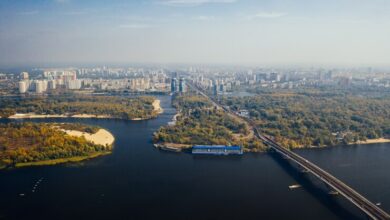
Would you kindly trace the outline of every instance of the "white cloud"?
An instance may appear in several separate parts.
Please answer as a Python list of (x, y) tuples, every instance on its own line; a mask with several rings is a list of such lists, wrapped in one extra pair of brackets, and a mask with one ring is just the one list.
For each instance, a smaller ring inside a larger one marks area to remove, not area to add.
[(160, 0), (159, 3), (164, 5), (171, 6), (188, 7), (197, 6), (210, 3), (232, 3), (238, 1), (236, 0)]
[(123, 24), (118, 26), (120, 27), (118, 28), (131, 29), (141, 29), (153, 27), (151, 25), (145, 24)]
[(286, 13), (276, 12), (259, 12), (259, 13), (252, 15), (247, 16), (247, 19), (251, 20), (259, 18), (277, 18), (282, 17), (287, 15)]

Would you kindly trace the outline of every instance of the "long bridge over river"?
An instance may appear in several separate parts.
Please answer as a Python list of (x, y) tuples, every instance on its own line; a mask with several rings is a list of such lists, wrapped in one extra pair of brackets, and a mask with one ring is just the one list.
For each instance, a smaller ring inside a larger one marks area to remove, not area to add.
[[(343, 182), (329, 173), (319, 167), (313, 163), (293, 152), (281, 146), (273, 140), (266, 136), (261, 134), (258, 130), (255, 123), (250, 119), (241, 117), (242, 119), (246, 121), (250, 124), (254, 131), (256, 136), (260, 139), (268, 146), (284, 157), (288, 158), (292, 161), (305, 169), (341, 195), (365, 213), (371, 218), (377, 220), (390, 220), (390, 215), (376, 205), (371, 202), (363, 196)], [(196, 91), (203, 96), (207, 98), (218, 108), (222, 109), (232, 115), (239, 116), (233, 112), (229, 109), (221, 105), (215, 100), (207, 95), (199, 88), (189, 83), (188, 83), (190, 87)]]

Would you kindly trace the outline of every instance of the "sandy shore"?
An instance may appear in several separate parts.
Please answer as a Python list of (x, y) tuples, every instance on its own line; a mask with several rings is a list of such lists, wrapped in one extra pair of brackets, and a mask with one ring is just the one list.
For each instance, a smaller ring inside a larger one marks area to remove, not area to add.
[(66, 115), (61, 115), (57, 114), (53, 115), (39, 115), (32, 113), (20, 114), (22, 113), (18, 113), (8, 117), (10, 119), (15, 119), (32, 118), (64, 118), (69, 117)]
[(63, 114), (59, 115), (61, 114), (46, 115), (42, 114), (28, 113), (23, 114), (21, 113), (17, 113), (7, 118), (12, 119), (16, 119), (35, 118), (65, 118), (69, 117), (76, 118), (111, 118), (111, 116), (107, 115), (101, 115), (83, 114), (69, 115)]
[(111, 145), (114, 143), (115, 139), (113, 135), (108, 131), (104, 129), (100, 129), (99, 131), (94, 134), (91, 134), (84, 132), (72, 130), (62, 130), (64, 131), (69, 135), (78, 137), (83, 136), (89, 141), (90, 141), (95, 144), (104, 145)]
[[(42, 118), (65, 118), (69, 117), (76, 118), (114, 118), (109, 115), (104, 115), (84, 114), (78, 114), (74, 115), (64, 114), (57, 114), (49, 115), (30, 113), (17, 113), (13, 115), (8, 117), (9, 119), (13, 119)], [(163, 113), (163, 109), (160, 104), (160, 100), (157, 99), (153, 101), (152, 105), (155, 111), (159, 114)], [(130, 120), (140, 120), (146, 120), (143, 118), (135, 118)]]
[(378, 138), (376, 139), (368, 139), (365, 141), (360, 141), (353, 143), (349, 143), (352, 144), (367, 144), (382, 143), (386, 143), (390, 142), (390, 139), (382, 138)]
[(162, 102), (158, 99), (157, 99), (155, 100), (154, 100), (152, 104), (154, 108), (154, 110), (158, 112), (158, 114), (164, 113), (163, 112), (163, 110), (160, 104)]
[(70, 116), (73, 118), (113, 118), (109, 115), (100, 115), (84, 114), (77, 114), (75, 115)]

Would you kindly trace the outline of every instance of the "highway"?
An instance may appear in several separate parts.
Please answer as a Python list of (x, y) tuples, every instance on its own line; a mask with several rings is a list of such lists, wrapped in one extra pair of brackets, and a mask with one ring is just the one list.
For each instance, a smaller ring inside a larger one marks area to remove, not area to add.
[[(350, 187), (332, 175), (311, 162), (295, 153), (294, 152), (283, 147), (270, 138), (266, 136), (261, 134), (258, 130), (255, 123), (251, 119), (240, 117), (249, 123), (254, 131), (256, 136), (264, 142), (268, 146), (274, 150), (278, 153), (290, 159), (297, 164), (318, 178), (343, 196), (349, 201), (353, 203), (354, 205), (365, 213), (371, 218), (377, 220), (390, 220), (390, 215), (374, 204)], [(203, 96), (209, 99), (213, 104), (215, 106), (224, 110), (230, 114), (237, 115), (229, 109), (221, 105), (215, 100), (207, 95), (199, 88), (189, 83), (188, 84), (189, 86)]]

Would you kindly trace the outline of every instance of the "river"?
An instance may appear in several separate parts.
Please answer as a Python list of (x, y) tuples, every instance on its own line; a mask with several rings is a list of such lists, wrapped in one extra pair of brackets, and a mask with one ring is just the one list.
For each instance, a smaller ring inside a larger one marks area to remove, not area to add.
[[(102, 126), (112, 132), (116, 138), (113, 154), (81, 163), (5, 170), (0, 170), (0, 219), (226, 219), (367, 219), (362, 213), (339, 196), (329, 195), (328, 190), (321, 182), (290, 165), (288, 161), (273, 154), (245, 154), (241, 157), (195, 157), (190, 154), (165, 152), (154, 148), (151, 142), (152, 133), (172, 119), (175, 111), (170, 105), (169, 96), (160, 96), (165, 112), (156, 119), (145, 121), (129, 121), (105, 119), (36, 119), (32, 121), (78, 122)], [(390, 211), (390, 159), (390, 144), (380, 144), (299, 150), (297, 152), (347, 183), (375, 203), (380, 201), (384, 210)], [(299, 184), (304, 187), (291, 190), (288, 185)]]

